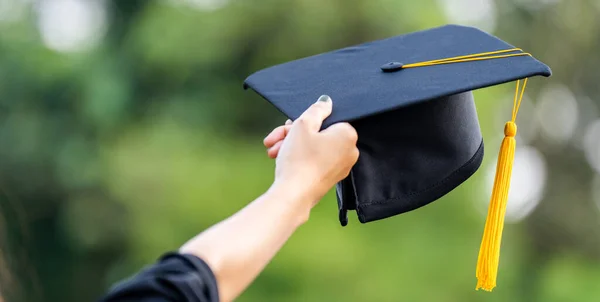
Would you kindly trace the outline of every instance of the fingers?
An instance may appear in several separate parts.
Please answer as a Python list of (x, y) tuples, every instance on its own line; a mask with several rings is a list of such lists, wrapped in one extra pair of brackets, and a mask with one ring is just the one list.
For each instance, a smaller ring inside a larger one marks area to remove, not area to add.
[(323, 134), (332, 136), (339, 139), (343, 139), (347, 141), (351, 144), (356, 145), (358, 139), (358, 135), (354, 127), (353, 127), (348, 123), (341, 122), (343, 123), (337, 123), (330, 126), (326, 129), (321, 132)]
[(318, 132), (320, 129), (324, 120), (331, 114), (332, 110), (332, 101), (330, 97), (326, 95), (322, 95), (317, 101), (317, 102), (310, 106), (293, 124), (299, 124), (304, 127), (307, 127), (309, 131)]
[(353, 165), (358, 161), (360, 154), (360, 152), (358, 148), (356, 147), (354, 147), (350, 155), (351, 156), (351, 160), (353, 164), (351, 165)]
[(280, 126), (274, 129), (271, 133), (267, 135), (263, 141), (263, 143), (266, 148), (270, 148), (272, 147), (278, 142), (284, 139), (289, 131), (291, 127), (291, 125), (283, 125), (285, 126)]
[(268, 157), (273, 159), (277, 157), (283, 141), (291, 129), (292, 121), (288, 119), (284, 126), (280, 126), (276, 128), (264, 139), (263, 143), (267, 149), (267, 153)]
[(274, 159), (277, 157), (281, 147), (283, 143), (283, 140), (276, 142), (271, 148), (270, 147), (267, 151), (267, 154), (269, 158)]
[(359, 151), (357, 145), (358, 139), (358, 135), (354, 127), (353, 127), (348, 123), (337, 123), (330, 126), (326, 129), (320, 133), (324, 135), (329, 136), (328, 140), (340, 140), (341, 143), (351, 149), (349, 153), (347, 153), (349, 157), (347, 158), (354, 164), (358, 159), (359, 155)]
[(342, 177), (347, 177), (359, 158), (360, 153), (357, 146), (358, 138), (357, 130), (348, 123), (336, 123), (321, 131), (319, 135), (323, 135), (325, 140), (334, 148), (337, 148), (338, 159), (341, 160), (341, 166), (346, 167), (342, 173)]

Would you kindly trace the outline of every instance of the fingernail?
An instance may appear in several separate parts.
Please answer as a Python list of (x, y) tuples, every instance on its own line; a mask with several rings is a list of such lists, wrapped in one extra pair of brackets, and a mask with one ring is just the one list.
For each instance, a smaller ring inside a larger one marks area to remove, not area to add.
[(320, 96), (317, 102), (330, 102), (332, 101), (330, 97), (327, 95), (323, 95), (321, 96)]

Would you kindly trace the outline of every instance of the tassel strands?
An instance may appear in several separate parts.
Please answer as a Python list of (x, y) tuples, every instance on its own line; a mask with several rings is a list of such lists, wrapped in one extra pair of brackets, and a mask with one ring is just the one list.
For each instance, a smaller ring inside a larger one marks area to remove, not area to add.
[(513, 106), (511, 121), (507, 122), (504, 129), (505, 136), (502, 142), (498, 158), (496, 172), (493, 189), (485, 225), (477, 263), (476, 276), (478, 280), (476, 288), (490, 291), (496, 286), (496, 282), (499, 263), (501, 242), (511, 177), (516, 145), (515, 135), (517, 131), (517, 127), (515, 122), (527, 82), (527, 77), (523, 82), (523, 86), (519, 90), (520, 80), (517, 81)]
[[(516, 145), (515, 137), (517, 129), (515, 122), (527, 81), (526, 77), (520, 90), (521, 79), (516, 82), (516, 87), (511, 120), (506, 123), (504, 131), (505, 135), (501, 146), (497, 164), (496, 173), (492, 194), (477, 263), (476, 276), (478, 280), (476, 288), (490, 291), (495, 287), (499, 262), (499, 256), (507, 202)], [(524, 56), (531, 56), (531, 54), (524, 52), (519, 48), (499, 50), (419, 62), (402, 65), (401, 69), (415, 68), (447, 64), (460, 63)]]

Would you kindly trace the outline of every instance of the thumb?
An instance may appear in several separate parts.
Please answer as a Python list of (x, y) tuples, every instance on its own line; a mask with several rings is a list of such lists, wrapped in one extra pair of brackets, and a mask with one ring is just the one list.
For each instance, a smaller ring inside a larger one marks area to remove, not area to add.
[(322, 95), (317, 101), (317, 102), (311, 105), (294, 123), (302, 125), (306, 127), (311, 131), (318, 132), (320, 129), (324, 120), (331, 114), (332, 110), (332, 101), (330, 97), (326, 95)]

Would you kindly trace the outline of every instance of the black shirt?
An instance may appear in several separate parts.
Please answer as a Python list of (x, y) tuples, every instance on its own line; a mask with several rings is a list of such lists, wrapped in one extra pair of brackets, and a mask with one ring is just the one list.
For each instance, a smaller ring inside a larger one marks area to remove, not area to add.
[(216, 279), (210, 267), (201, 259), (193, 255), (174, 253), (168, 253), (159, 259), (157, 263), (146, 268), (130, 279), (122, 282), (113, 287), (108, 294), (98, 301), (105, 302), (120, 301), (145, 302), (181, 301), (198, 302), (218, 302), (219, 300)]

